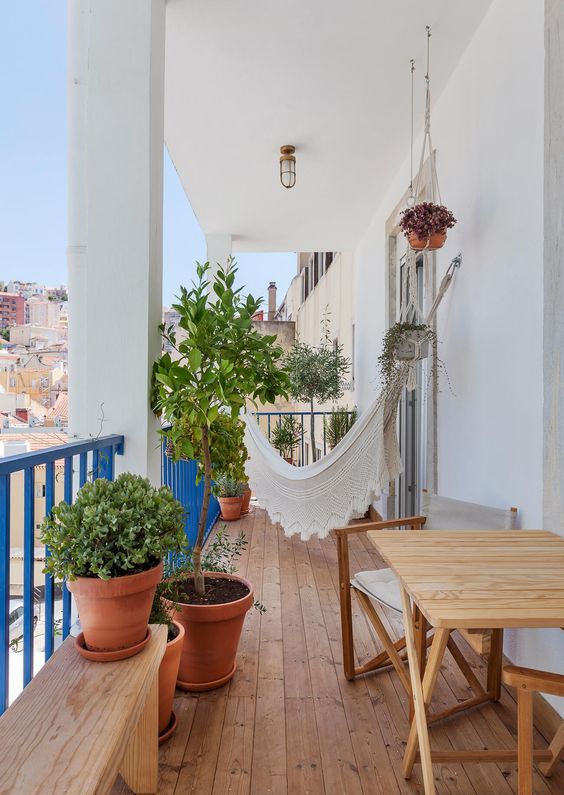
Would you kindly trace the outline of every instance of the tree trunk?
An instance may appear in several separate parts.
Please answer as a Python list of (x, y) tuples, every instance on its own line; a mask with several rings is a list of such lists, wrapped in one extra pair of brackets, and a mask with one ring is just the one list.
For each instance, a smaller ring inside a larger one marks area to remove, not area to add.
[(310, 402), (310, 436), (312, 448), (312, 460), (314, 463), (317, 459), (315, 437), (315, 424), (314, 405), (312, 399)]
[(198, 532), (196, 542), (192, 554), (194, 569), (194, 584), (196, 593), (202, 597), (205, 593), (205, 584), (201, 561), (201, 554), (204, 540), (208, 510), (211, 492), (211, 481), (212, 471), (209, 441), (208, 427), (204, 425), (201, 429), (202, 437), (202, 448), (204, 456), (204, 490), (202, 506), (199, 519)]

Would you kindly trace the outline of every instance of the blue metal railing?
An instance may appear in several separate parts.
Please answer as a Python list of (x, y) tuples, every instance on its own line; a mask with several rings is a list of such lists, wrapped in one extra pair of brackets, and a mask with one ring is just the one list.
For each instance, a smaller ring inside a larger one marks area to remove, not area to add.
[[(161, 472), (161, 480), (163, 484), (169, 486), (174, 496), (184, 507), (186, 516), (185, 521), (185, 531), (188, 542), (191, 547), (195, 544), (199, 518), (203, 500), (203, 480), (196, 485), (197, 465), (196, 461), (180, 460), (176, 462), (167, 454), (165, 438), (162, 445)], [(220, 513), (220, 508), (217, 499), (211, 495), (206, 524), (206, 539)]]
[[(93, 479), (100, 477), (113, 479), (115, 454), (123, 454), (123, 435), (109, 435), (101, 438), (67, 443), (37, 451), (0, 458), (0, 715), (8, 706), (10, 691), (10, 622), (11, 573), (10, 569), (12, 508), (11, 497), (12, 476), (23, 472), (23, 575), (22, 596), (18, 595), (18, 601), (23, 601), (23, 663), (22, 686), (26, 685), (34, 675), (34, 632), (38, 597), (35, 579), (36, 526), (55, 505), (57, 480), (56, 465), (63, 461), (63, 497), (70, 504), (77, 489), (83, 485), (89, 476)], [(49, 659), (53, 652), (60, 622), (62, 640), (69, 634), (71, 619), (71, 597), (65, 583), (57, 584), (49, 574), (44, 577), (44, 606), (45, 638), (44, 659)], [(45, 467), (45, 504), (43, 515), (36, 517), (36, 467)], [(60, 619), (56, 619), (56, 594), (60, 591)], [(78, 457), (78, 470), (74, 465)]]
[[(291, 416), (297, 418), (300, 426), (300, 441), (296, 446), (297, 454), (293, 454), (294, 462), (297, 466), (303, 466), (312, 463), (311, 440), (309, 440), (310, 430), (310, 420), (311, 412), (305, 411), (274, 411), (270, 412), (256, 412), (255, 416), (259, 425), (270, 441), (275, 424), (280, 424), (283, 416)], [(323, 457), (327, 455), (328, 447), (325, 418), (332, 415), (333, 411), (313, 411), (315, 428), (316, 447), (322, 440), (322, 446), (318, 449)], [(355, 413), (352, 411), (346, 411), (349, 415)], [(322, 418), (319, 424), (318, 417)]]

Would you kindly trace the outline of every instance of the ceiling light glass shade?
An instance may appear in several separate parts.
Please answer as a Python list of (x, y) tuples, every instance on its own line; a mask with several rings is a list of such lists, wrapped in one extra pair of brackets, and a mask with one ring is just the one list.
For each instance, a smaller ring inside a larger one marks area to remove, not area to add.
[(296, 181), (296, 159), (294, 155), (295, 147), (287, 145), (280, 148), (281, 155), (280, 160), (280, 181), (285, 188), (294, 188)]

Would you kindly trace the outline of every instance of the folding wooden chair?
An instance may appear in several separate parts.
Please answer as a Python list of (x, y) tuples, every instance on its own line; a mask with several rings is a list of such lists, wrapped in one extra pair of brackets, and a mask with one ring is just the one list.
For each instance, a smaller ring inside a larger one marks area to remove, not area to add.
[[(538, 692), (560, 696), (564, 696), (564, 675), (555, 674), (516, 666), (506, 666), (503, 670), (503, 682), (517, 690), (518, 719), (518, 795), (533, 795), (533, 759), (535, 755), (533, 748), (533, 693)], [(542, 773), (548, 777), (553, 773), (560, 760), (564, 755), (564, 721), (563, 721), (548, 748), (549, 759), (539, 767)]]
[[(357, 676), (392, 665), (410, 697), (411, 687), (405, 664), (405, 637), (393, 641), (373, 602), (402, 613), (402, 602), (399, 584), (392, 570), (388, 568), (357, 572), (351, 578), (348, 543), (350, 535), (374, 530), (396, 528), (419, 530), (424, 527), (435, 530), (492, 529), (512, 529), (516, 527), (517, 509), (501, 510), (422, 492), (423, 515), (399, 519), (381, 520), (336, 529), (338, 551), (344, 672), (350, 682)], [(489, 653), (487, 685), (485, 691), (453, 638), (449, 638), (448, 647), (453, 657), (475, 694), (473, 698), (434, 716), (433, 720), (487, 700), (498, 700), (500, 695), (503, 642), (503, 629), (482, 631), (488, 642), (466, 635), (467, 639), (478, 650)], [(358, 602), (374, 629), (385, 651), (355, 668), (351, 591), (355, 593)], [(416, 613), (415, 618), (418, 629), (418, 655), (423, 670), (426, 649), (432, 638), (427, 636), (424, 617)]]

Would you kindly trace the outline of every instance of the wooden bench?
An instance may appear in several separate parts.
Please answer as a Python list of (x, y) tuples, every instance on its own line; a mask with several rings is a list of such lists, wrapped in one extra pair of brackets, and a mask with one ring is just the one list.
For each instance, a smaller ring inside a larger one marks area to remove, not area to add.
[(119, 772), (135, 793), (156, 793), (158, 766), (158, 669), (166, 647), (166, 626), (152, 625), (152, 639), (142, 652), (128, 660), (105, 663), (90, 662), (82, 658), (74, 649), (74, 638), (68, 638), (0, 719), (0, 792), (4, 795), (15, 793), (19, 795), (101, 795), (110, 791)]

